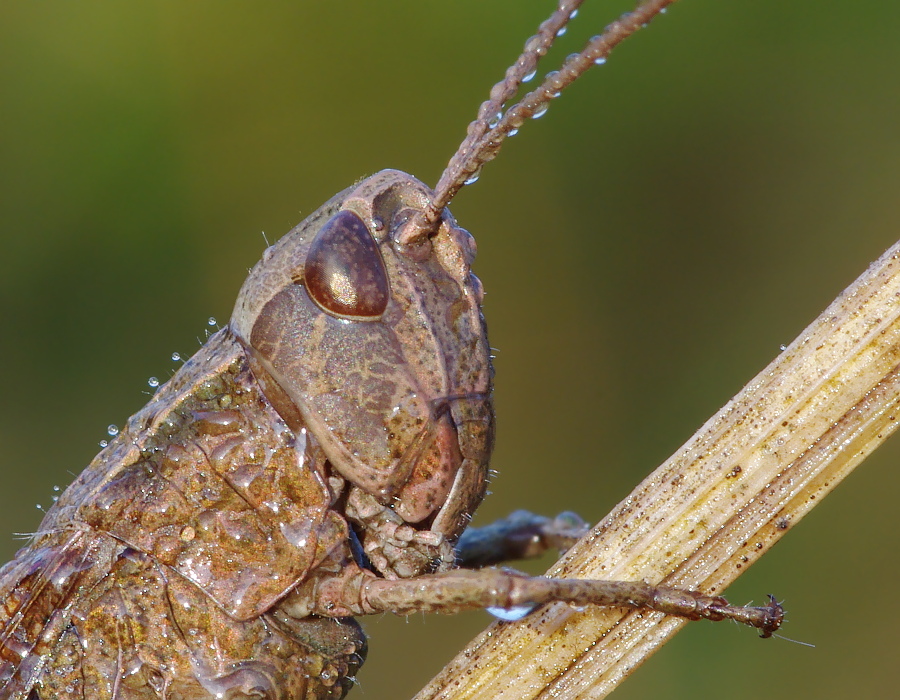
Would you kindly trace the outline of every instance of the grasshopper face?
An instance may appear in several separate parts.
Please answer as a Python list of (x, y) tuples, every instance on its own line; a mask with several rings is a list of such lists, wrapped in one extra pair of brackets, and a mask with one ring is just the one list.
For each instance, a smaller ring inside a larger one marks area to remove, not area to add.
[(487, 463), (493, 440), (493, 414), (490, 397), (492, 374), (484, 322), (480, 308), (483, 290), (470, 268), (475, 252), (474, 240), (446, 211), (434, 232), (407, 244), (400, 236), (417, 212), (424, 211), (433, 195), (425, 185), (403, 173), (388, 170), (377, 174), (336, 196), (266, 252), (241, 288), (231, 325), (267, 378), (267, 394), (288, 422), (297, 424), (296, 413), (316, 436), (334, 469), (349, 482), (391, 508), (406, 522), (421, 524), (454, 539), (484, 495)]

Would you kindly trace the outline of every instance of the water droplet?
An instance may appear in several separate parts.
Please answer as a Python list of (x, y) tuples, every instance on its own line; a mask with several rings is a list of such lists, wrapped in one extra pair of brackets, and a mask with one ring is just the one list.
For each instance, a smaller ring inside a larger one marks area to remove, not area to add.
[(464, 185), (468, 185), (473, 184), (480, 178), (481, 168), (479, 167), (464, 181)]
[(518, 128), (514, 128), (513, 130), (512, 128), (508, 134), (508, 137), (512, 137), (518, 134), (519, 133), (519, 129)]
[(486, 608), (487, 612), (498, 619), (505, 621), (517, 621), (523, 619), (535, 609), (536, 605), (523, 605), (509, 608), (491, 607)]
[(556, 36), (559, 37), (563, 36), (567, 31), (567, 27), (563, 26), (556, 32)]
[(102, 448), (106, 448), (108, 445), (108, 441), (104, 439), (99, 442), (99, 446)]
[[(545, 85), (551, 81), (555, 82), (559, 76), (559, 71), (550, 71), (545, 77)], [(551, 94), (550, 92), (552, 98), (556, 98), (560, 96), (559, 90), (554, 90)]]
[(118, 428), (115, 424), (111, 424), (107, 427), (107, 431), (110, 436), (116, 436), (119, 432)]
[(528, 73), (522, 77), (522, 82), (525, 83), (529, 82), (535, 78), (537, 70), (533, 70)]
[(61, 490), (61, 487), (57, 485), (55, 485), (51, 488), (53, 488), (53, 491), (58, 492)]
[(575, 8), (571, 13), (569, 17), (572, 19), (576, 18), (579, 12), (579, 9)]
[(152, 388), (156, 388), (158, 387), (160, 383), (158, 378), (154, 377), (150, 377), (147, 382), (150, 387)]
[(533, 119), (537, 119), (543, 116), (547, 112), (548, 108), (546, 105), (545, 105), (540, 108), (533, 114), (531, 118)]
[(608, 58), (604, 57), (599, 57), (594, 60), (594, 64), (597, 65), (602, 65), (606, 63)]
[(182, 359), (180, 353), (176, 352), (172, 352), (171, 359), (176, 362), (181, 360)]
[(783, 344), (779, 346), (781, 351), (785, 351), (787, 348), (787, 346)]
[(488, 127), (492, 129), (496, 127), (500, 123), (502, 116), (502, 112), (498, 111), (488, 122)]
[(217, 325), (217, 320), (213, 317), (209, 317), (209, 318), (207, 322), (209, 326), (213, 326), (213, 327)]

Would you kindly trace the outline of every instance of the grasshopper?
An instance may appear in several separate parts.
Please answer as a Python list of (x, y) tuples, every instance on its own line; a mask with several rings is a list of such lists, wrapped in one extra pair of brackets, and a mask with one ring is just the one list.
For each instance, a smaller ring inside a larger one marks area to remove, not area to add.
[(780, 627), (784, 612), (774, 599), (762, 607), (731, 606), (721, 597), (637, 583), (536, 578), (491, 566), (553, 548), (564, 549), (587, 530), (583, 522), (567, 513), (552, 519), (519, 512), (491, 527), (466, 529), (485, 493), (494, 434), (491, 357), (481, 308), (483, 289), (471, 271), (476, 245), (446, 206), (526, 121), (540, 115), (563, 89), (674, 0), (651, 0), (619, 19), (518, 102), (509, 104), (582, 3), (567, 0), (541, 26), (480, 110), (464, 142), (433, 189), (403, 172), (384, 170), (338, 193), (271, 247), (246, 278), (228, 325), (214, 335), (125, 425), (52, 507), (31, 540), (0, 573), (0, 696), (19, 699), (84, 698), (344, 697), (365, 656), (366, 642), (353, 616), (381, 613), (452, 612), (486, 607), (503, 619), (519, 619), (547, 602), (639, 607), (693, 619), (734, 620), (758, 628), (765, 638)]

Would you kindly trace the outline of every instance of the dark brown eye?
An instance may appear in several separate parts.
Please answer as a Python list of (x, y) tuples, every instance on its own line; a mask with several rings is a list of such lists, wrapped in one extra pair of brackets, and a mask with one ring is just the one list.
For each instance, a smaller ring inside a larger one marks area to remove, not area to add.
[(325, 223), (310, 247), (305, 264), (304, 283), (311, 298), (325, 311), (339, 317), (361, 320), (373, 320), (380, 317), (386, 309), (390, 293), (386, 268), (378, 247), (361, 218), (351, 211), (341, 211)]

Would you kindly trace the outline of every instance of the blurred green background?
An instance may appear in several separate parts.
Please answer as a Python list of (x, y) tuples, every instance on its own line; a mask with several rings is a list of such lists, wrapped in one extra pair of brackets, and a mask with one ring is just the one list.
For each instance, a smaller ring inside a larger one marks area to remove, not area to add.
[[(529, 123), (451, 208), (476, 239), (497, 371), (499, 438), (494, 465), (501, 473), (477, 518), (482, 523), (521, 507), (552, 514), (570, 508), (595, 522), (764, 366), (900, 234), (900, 5), (872, 0), (806, 3), (683, 0), (567, 92), (541, 121)], [(172, 351), (193, 353), (211, 315), (225, 323), (243, 276), (263, 251), (262, 230), (273, 241), (335, 192), (382, 167), (402, 168), (433, 185), (479, 104), (553, 4), (551, 0), (495, 0), (343, 2), (80, 2), (4, 0), (0, 12), (0, 356), (4, 370), (0, 425), (0, 555), (10, 557), (18, 545), (9, 534), (36, 529), (43, 505), (91, 459), (109, 424), (121, 424), (146, 401), (147, 377), (169, 377)], [(818, 645), (815, 650), (777, 640), (761, 643), (750, 630), (706, 623), (691, 625), (620, 688), (616, 698), (892, 697), (899, 679), (896, 506), (900, 441), (883, 448), (729, 591), (736, 603), (776, 593), (790, 608), (786, 635)], [(355, 696), (372, 700), (409, 697), (488, 621), (484, 613), (450, 617), (367, 619), (371, 650)], [(547, 71), (630, 4), (590, 1), (543, 69)]]

